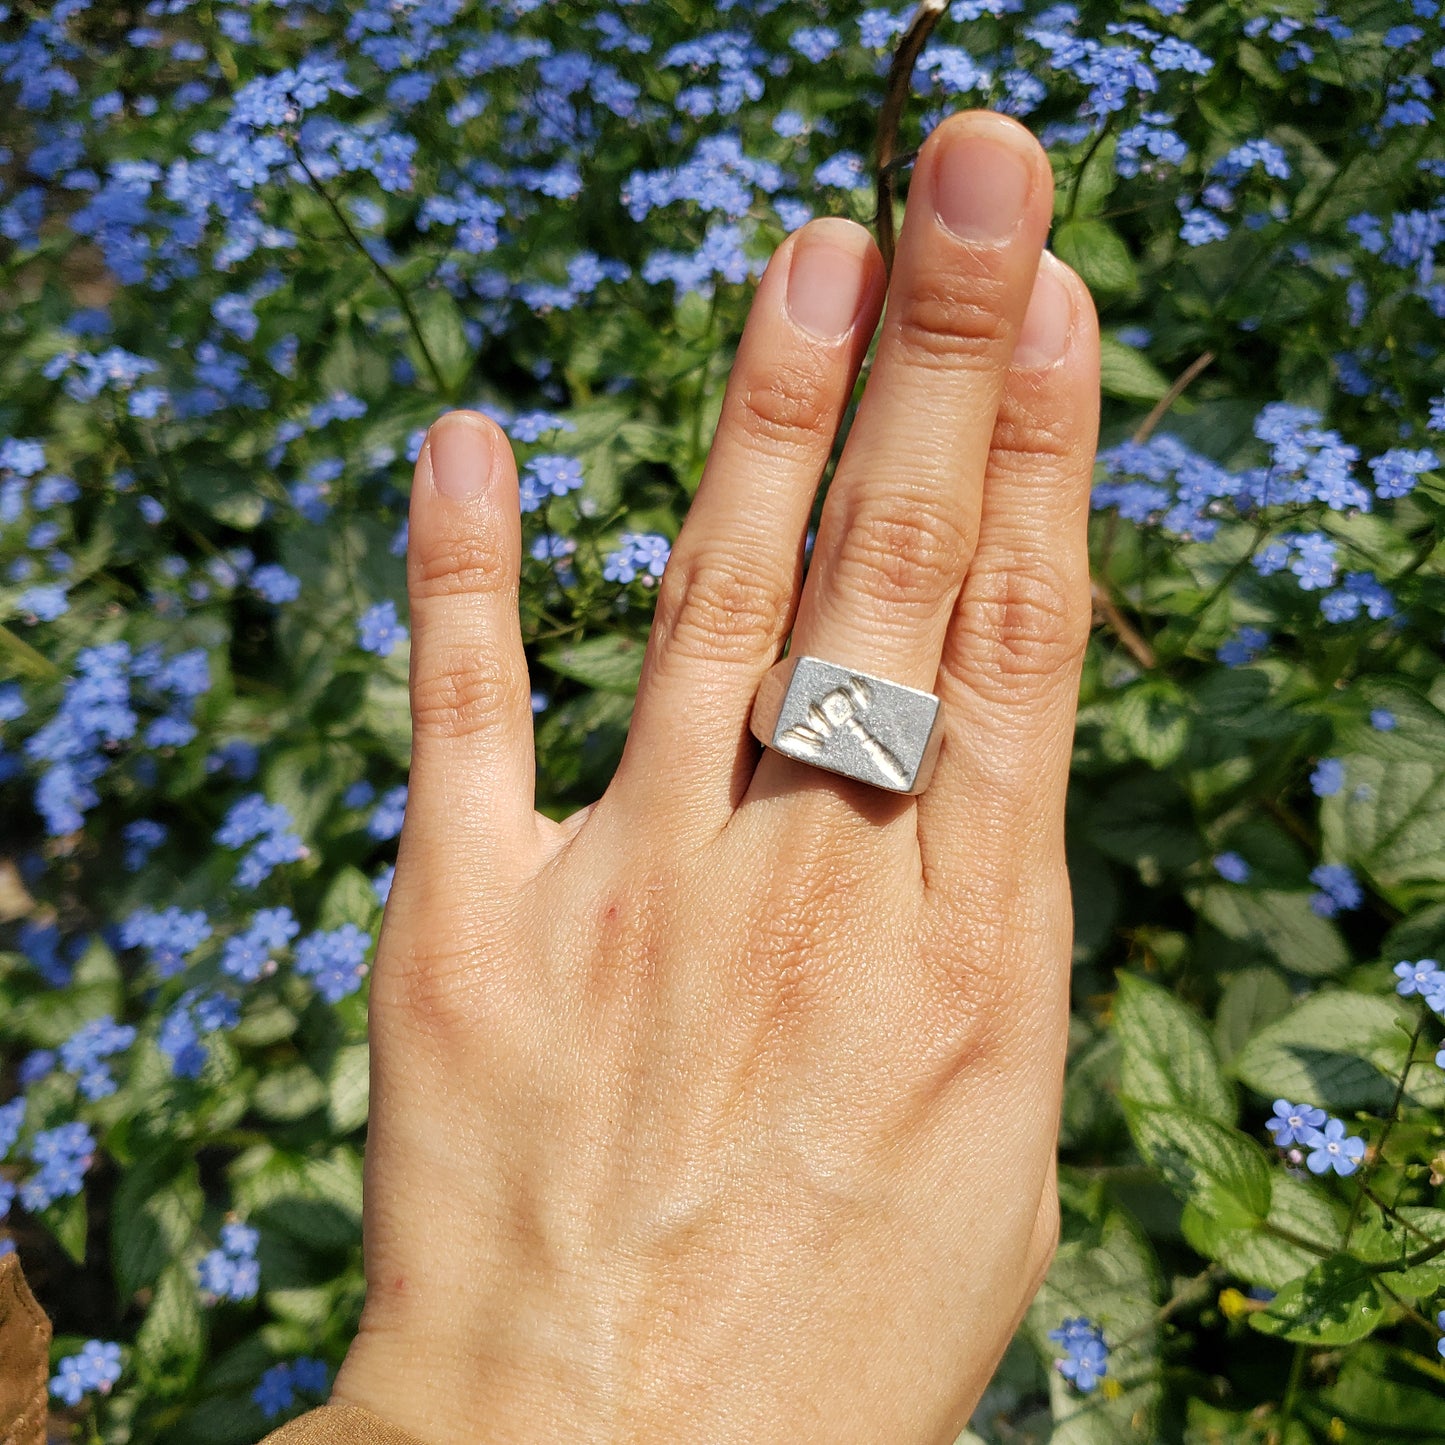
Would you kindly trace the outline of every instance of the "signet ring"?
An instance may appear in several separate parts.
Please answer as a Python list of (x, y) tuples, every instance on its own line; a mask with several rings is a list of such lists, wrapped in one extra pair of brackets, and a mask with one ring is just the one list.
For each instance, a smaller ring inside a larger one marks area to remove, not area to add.
[(767, 671), (756, 696), (749, 723), (754, 736), (769, 749), (810, 765), (896, 793), (915, 795), (927, 788), (942, 740), (942, 705), (939, 696), (812, 656), (788, 656)]

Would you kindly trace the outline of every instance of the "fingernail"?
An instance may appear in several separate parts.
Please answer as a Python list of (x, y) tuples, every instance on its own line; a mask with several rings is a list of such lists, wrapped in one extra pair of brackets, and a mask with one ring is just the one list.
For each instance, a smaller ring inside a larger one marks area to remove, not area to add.
[(466, 501), (480, 493), (488, 481), (493, 463), (491, 429), (460, 415), (448, 415), (431, 426), (426, 441), (433, 484), (439, 494), (452, 501)]
[(1042, 257), (1026, 312), (1013, 353), (1013, 365), (1020, 368), (1045, 368), (1058, 361), (1066, 351), (1072, 326), (1073, 308), (1072, 292), (1064, 280), (1060, 264), (1047, 251)]
[(867, 233), (846, 220), (830, 219), (809, 224), (800, 234), (791, 258), (785, 297), (786, 309), (793, 322), (815, 337), (837, 341), (852, 328), (863, 301), (865, 274), (863, 259), (868, 242)]
[(989, 243), (1000, 243), (1014, 232), (1031, 188), (1033, 172), (1020, 142), (974, 128), (960, 127), (946, 136), (935, 163), (933, 190), (935, 210), (944, 226), (966, 240)]

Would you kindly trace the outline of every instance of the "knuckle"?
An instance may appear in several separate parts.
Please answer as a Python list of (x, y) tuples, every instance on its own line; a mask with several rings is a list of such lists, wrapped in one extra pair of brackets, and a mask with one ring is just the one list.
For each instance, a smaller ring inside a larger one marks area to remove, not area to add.
[(418, 550), (411, 568), (410, 586), (413, 602), (463, 595), (498, 595), (511, 593), (517, 586), (516, 570), (505, 563), (503, 551), (496, 538), (485, 529), (434, 540), (426, 548)]
[(742, 650), (750, 657), (773, 650), (788, 627), (793, 603), (793, 579), (752, 564), (739, 556), (723, 557), (711, 552), (700, 556), (671, 558), (660, 587), (655, 627), (660, 651), (711, 661), (735, 656)]
[(471, 654), (463, 661), (458, 657), (456, 666), (446, 665), (452, 660), (445, 655), (432, 665), (417, 670), (411, 682), (411, 707), (414, 731), (418, 736), (449, 740), (470, 738), (502, 724), (517, 709), (519, 693), (515, 679), (499, 665), (489, 665), (488, 659)]
[(924, 499), (893, 498), (864, 500), (854, 507), (838, 555), (836, 571), (847, 589), (883, 606), (934, 609), (954, 594), (962, 579), (970, 548), (960, 520), (945, 509)]
[(898, 313), (896, 339), (906, 362), (930, 369), (979, 369), (1002, 365), (1010, 339), (1010, 330), (1004, 314), (1005, 288), (1000, 279), (973, 271), (961, 272), (937, 266), (914, 276), (906, 287)]
[(1016, 557), (978, 556), (969, 574), (957, 620), (962, 648), (968, 657), (970, 681), (977, 692), (1014, 695), (1019, 684), (1044, 684), (1069, 675), (1086, 647), (1090, 624), (1090, 611), (1086, 585), (1041, 555), (1021, 563)]
[(756, 448), (770, 452), (813, 451), (820, 445), (830, 446), (835, 428), (830, 414), (820, 400), (818, 378), (806, 368), (782, 359), (760, 364), (744, 378), (732, 410), (743, 433)]
[(990, 468), (1036, 486), (1050, 483), (1064, 476), (1072, 478), (1077, 474), (1081, 484), (1088, 472), (1080, 464), (1081, 441), (1077, 418), (1049, 405), (1031, 405), (1009, 391), (1004, 398), (995, 421)]

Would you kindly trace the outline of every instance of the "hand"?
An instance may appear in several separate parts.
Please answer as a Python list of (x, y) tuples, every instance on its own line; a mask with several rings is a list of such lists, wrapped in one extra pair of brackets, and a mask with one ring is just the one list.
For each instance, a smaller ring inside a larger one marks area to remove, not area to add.
[[(801, 600), (803, 539), (812, 499), (885, 298), (884, 265), (862, 227), (817, 220), (782, 244), (757, 289), (702, 483), (666, 570), (625, 755), (603, 799), (559, 825), (536, 814), (529, 682), (516, 613), (520, 539), (515, 463), (498, 427), (465, 412), (436, 423), (418, 462), (409, 531), (414, 759), (405, 833), (371, 985), (372, 1108), (365, 1178), (366, 1308), (333, 1399), (362, 1405), (436, 1445), (545, 1441), (950, 1442), (963, 1426), (1050, 1260), (1058, 1231), (1053, 1159), (1065, 1043), (1071, 927), (1062, 820), (1078, 674), (1090, 613), (1085, 531), (1098, 390), (1097, 325), (1083, 284), (1042, 249), (1052, 209), (1046, 156), (1015, 122), (976, 112), (941, 124), (918, 158), (876, 361), (829, 494)], [(948, 730), (932, 784), (917, 800), (884, 793), (757, 748), (746, 726), (756, 688), (791, 632), (795, 648), (941, 694)]]

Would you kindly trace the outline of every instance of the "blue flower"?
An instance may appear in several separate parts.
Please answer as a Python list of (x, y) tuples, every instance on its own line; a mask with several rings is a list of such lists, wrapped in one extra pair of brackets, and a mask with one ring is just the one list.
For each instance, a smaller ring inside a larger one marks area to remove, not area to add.
[(521, 509), (525, 512), (537, 511), (550, 497), (560, 497), (577, 490), (583, 485), (583, 475), (580, 461), (573, 457), (547, 454), (534, 457), (525, 465), (520, 482)]
[(1266, 1121), (1265, 1127), (1272, 1134), (1275, 1144), (1282, 1148), (1306, 1142), (1306, 1134), (1324, 1125), (1327, 1117), (1324, 1110), (1304, 1104), (1293, 1104), (1282, 1098), (1274, 1101), (1272, 1117)]
[(1344, 865), (1322, 863), (1310, 872), (1309, 879), (1320, 890), (1311, 897), (1310, 904), (1313, 911), (1321, 917), (1334, 917), (1338, 912), (1357, 909), (1364, 900), (1363, 890), (1351, 869)]
[(334, 930), (313, 933), (299, 943), (294, 952), (296, 973), (312, 978), (318, 991), (327, 1002), (334, 1004), (357, 991), (367, 970), (366, 956), (371, 946), (370, 936), (350, 922)]
[(1405, 496), (1413, 489), (1419, 476), (1440, 466), (1439, 457), (1430, 449), (1412, 450), (1395, 448), (1370, 461), (1369, 466), (1374, 475), (1377, 494), (1383, 498), (1396, 498)]
[(59, 1055), (62, 1066), (67, 1072), (80, 1076), (79, 1090), (84, 1097), (93, 1101), (115, 1093), (117, 1087), (113, 1077), (103, 1061), (129, 1048), (135, 1041), (137, 1032), (134, 1026), (117, 1024), (112, 1015), (104, 1015), (81, 1026), (60, 1046)]
[(408, 795), (408, 787), (400, 784), (383, 794), (367, 823), (366, 830), (370, 836), (378, 841), (385, 841), (398, 836), (401, 832)]
[(21, 1204), (28, 1212), (35, 1213), (61, 1198), (75, 1196), (81, 1192), (84, 1174), (93, 1162), (96, 1141), (87, 1126), (77, 1120), (51, 1128), (38, 1131), (31, 1142), (28, 1157), (41, 1168), (22, 1183), (19, 1194)]
[(294, 1400), (294, 1390), (290, 1366), (284, 1363), (269, 1367), (263, 1374), (259, 1383), (252, 1392), (251, 1398), (261, 1409), (268, 1419), (273, 1419), (293, 1406)]
[(670, 544), (667, 538), (655, 533), (623, 532), (618, 547), (604, 558), (603, 576), (607, 580), (628, 584), (642, 574), (646, 582), (661, 577), (670, 555)]
[(1109, 1352), (1100, 1326), (1089, 1318), (1081, 1316), (1065, 1319), (1057, 1329), (1048, 1332), (1048, 1338), (1065, 1349), (1065, 1358), (1057, 1362), (1057, 1369), (1083, 1393), (1090, 1393), (1107, 1374)]
[(1384, 708), (1378, 708), (1371, 711), (1369, 719), (1371, 727), (1378, 731), (1386, 732), (1395, 730), (1398, 725), (1398, 720), (1393, 712)]
[(324, 1361), (310, 1357), (299, 1357), (293, 1361), (278, 1363), (265, 1370), (251, 1397), (270, 1420), (294, 1405), (296, 1392), (319, 1397), (327, 1391), (330, 1380), (330, 1372)]
[(1247, 665), (1255, 660), (1268, 644), (1269, 634), (1258, 628), (1246, 626), (1241, 628), (1236, 635), (1218, 648), (1216, 655), (1220, 662), (1231, 668)]
[(0, 1107), (0, 1161), (4, 1161), (18, 1138), (24, 1119), (26, 1104), (23, 1093)]
[(1229, 882), (1239, 884), (1245, 883), (1251, 875), (1250, 866), (1238, 852), (1228, 851), (1217, 855), (1212, 860), (1213, 866), (1220, 877)]
[(1397, 993), (1403, 996), (1417, 995), (1427, 997), (1445, 989), (1445, 974), (1435, 959), (1423, 958), (1415, 962), (1403, 961), (1396, 964), (1393, 971), (1399, 981), (1396, 986)]
[(1332, 796), (1338, 793), (1344, 785), (1345, 777), (1345, 769), (1342, 760), (1335, 758), (1323, 758), (1317, 764), (1310, 777), (1311, 790), (1321, 798)]
[(50, 1393), (69, 1406), (77, 1406), (86, 1393), (108, 1394), (122, 1373), (121, 1346), (117, 1343), (92, 1339), (86, 1341), (78, 1354), (63, 1357), (58, 1363), (56, 1373), (49, 1382)]
[(399, 623), (395, 603), (389, 599), (373, 605), (362, 615), (357, 624), (358, 642), (363, 649), (382, 657), (389, 656), (399, 643), (406, 641), (408, 634), (407, 629)]
[(196, 1263), (197, 1276), (202, 1292), (213, 1302), (223, 1299), (239, 1301), (254, 1298), (259, 1288), (259, 1267), (256, 1257), (260, 1239), (259, 1232), (253, 1226), (229, 1219), (220, 1229), (220, 1246), (208, 1252)]
[(277, 564), (265, 564), (255, 569), (250, 578), (250, 586), (263, 600), (274, 605), (280, 605), (296, 600), (301, 590), (300, 580)]
[(1318, 1175), (1331, 1171), (1343, 1177), (1354, 1173), (1365, 1153), (1366, 1143), (1361, 1137), (1346, 1135), (1346, 1125), (1339, 1118), (1330, 1118), (1323, 1128), (1310, 1128), (1301, 1141), (1310, 1151), (1304, 1163), (1311, 1172)]

